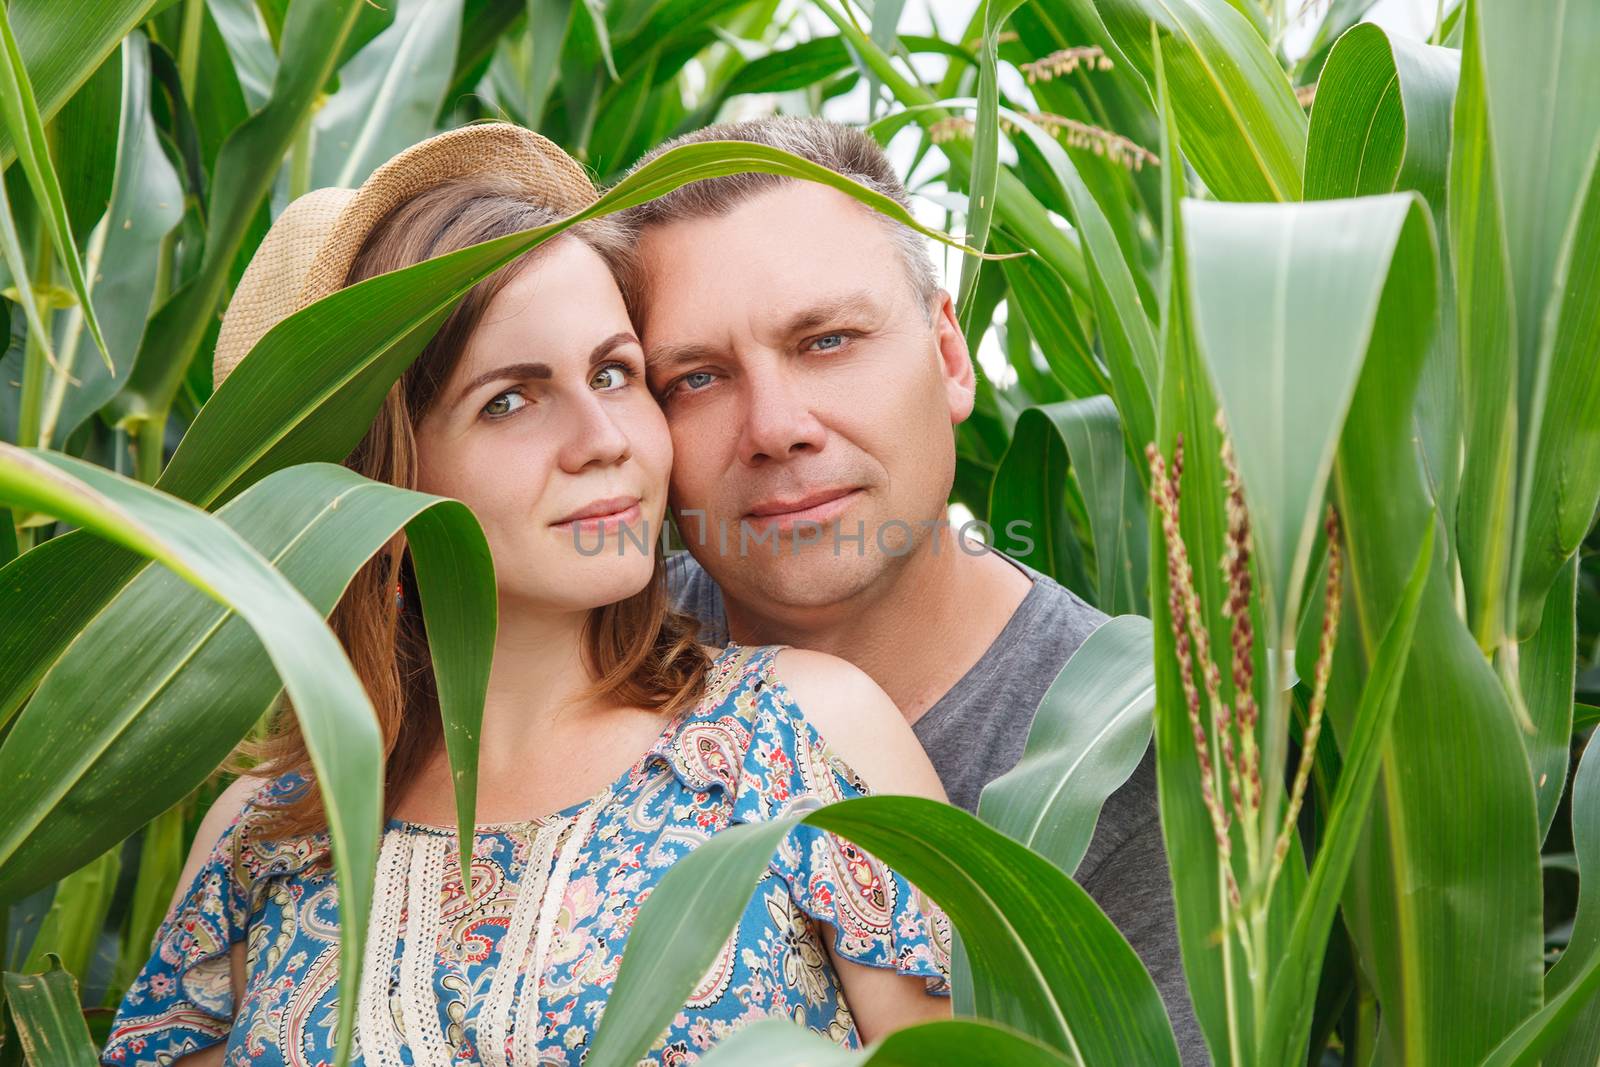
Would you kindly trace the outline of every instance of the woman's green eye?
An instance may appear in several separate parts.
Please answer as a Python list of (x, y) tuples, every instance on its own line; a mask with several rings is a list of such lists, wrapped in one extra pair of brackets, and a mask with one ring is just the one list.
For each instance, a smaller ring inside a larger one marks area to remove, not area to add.
[[(527, 405), (527, 400), (519, 394), (514, 392), (506, 392), (495, 397), (482, 409), (484, 414), (492, 418), (502, 418)], [(511, 406), (512, 401), (518, 402), (515, 406)]]
[(603, 389), (614, 389), (626, 384), (628, 376), (624, 367), (618, 364), (612, 364), (601, 368), (591, 380), (591, 386)]

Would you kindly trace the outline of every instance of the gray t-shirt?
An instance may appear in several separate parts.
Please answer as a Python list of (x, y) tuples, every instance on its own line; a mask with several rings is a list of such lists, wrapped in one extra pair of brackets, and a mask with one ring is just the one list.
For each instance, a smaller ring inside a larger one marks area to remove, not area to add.
[[(990, 548), (1030, 577), (1032, 587), (982, 658), (912, 725), (953, 803), (974, 813), (983, 787), (1015, 766), (1023, 754), (1031, 724), (1042, 698), (1072, 653), (1107, 617), (1048, 576)], [(1075, 877), (1129, 941), (1149, 971), (1168, 1009), (1185, 1066), (1207, 1063), (1205, 1046), (1185, 986), (1159, 816), (1153, 746), (1127, 781), (1107, 798), (1094, 834)], [(702, 621), (701, 640), (717, 646), (729, 642), (721, 591), (689, 553), (681, 550), (667, 558), (668, 591), (675, 606)]]

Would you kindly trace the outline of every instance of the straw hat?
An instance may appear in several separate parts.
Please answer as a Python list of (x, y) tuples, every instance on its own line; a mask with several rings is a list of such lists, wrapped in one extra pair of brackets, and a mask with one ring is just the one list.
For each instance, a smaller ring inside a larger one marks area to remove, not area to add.
[(369, 233), (388, 213), (422, 191), (447, 182), (487, 173), (523, 184), (530, 199), (566, 217), (590, 205), (598, 194), (583, 168), (549, 139), (509, 122), (471, 125), (434, 136), (403, 151), (375, 170), (357, 190), (332, 188), (311, 191), (294, 200), (276, 220), (254, 254), (228, 306), (219, 333), (213, 361), (213, 383), (216, 388), (251, 349), (279, 321), (340, 289)]

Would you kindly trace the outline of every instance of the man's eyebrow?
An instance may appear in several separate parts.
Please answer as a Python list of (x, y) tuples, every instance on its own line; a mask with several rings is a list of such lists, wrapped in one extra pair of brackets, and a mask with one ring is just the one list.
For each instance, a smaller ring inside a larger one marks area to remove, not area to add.
[[(876, 320), (882, 313), (882, 306), (868, 292), (860, 291), (821, 300), (790, 315), (779, 327), (780, 335), (788, 337), (848, 321), (866, 319)], [(659, 373), (681, 365), (714, 358), (717, 351), (714, 346), (699, 342), (668, 343), (653, 345), (647, 355), (647, 366), (651, 371)]]
[(653, 345), (646, 354), (646, 366), (648, 371), (657, 373), (686, 364), (714, 358), (716, 350), (713, 346), (698, 342), (669, 343)]
[[(459, 393), (458, 399), (463, 400), (474, 391), (482, 386), (498, 380), (524, 379), (549, 380), (553, 377), (553, 370), (547, 363), (534, 361), (509, 364), (484, 372), (465, 384)], [(595, 346), (587, 359), (591, 367), (606, 358), (617, 348), (628, 343), (639, 343), (632, 332), (622, 331), (608, 337)]]
[(867, 291), (858, 291), (827, 298), (794, 313), (784, 324), (783, 333), (790, 336), (852, 320), (875, 319), (881, 315), (881, 305)]

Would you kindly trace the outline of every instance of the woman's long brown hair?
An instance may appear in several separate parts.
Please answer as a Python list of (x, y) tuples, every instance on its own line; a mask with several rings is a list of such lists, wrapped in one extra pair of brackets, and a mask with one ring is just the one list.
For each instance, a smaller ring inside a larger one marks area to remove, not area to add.
[[(402, 532), (356, 572), (329, 619), (376, 709), (385, 751), (385, 811), (392, 813), (401, 783), (412, 779), (443, 741), (435, 680), (410, 555)], [(701, 696), (709, 661), (696, 638), (696, 622), (668, 605), (660, 539), (650, 584), (630, 598), (592, 610), (584, 631), (585, 655), (597, 677), (583, 699), (611, 699), (672, 715)], [(558, 217), (506, 184), (477, 179), (434, 187), (403, 203), (373, 229), (345, 280), (348, 285), (487, 240), (556, 221)], [(418, 488), (415, 428), (429, 410), (494, 296), (521, 270), (537, 259), (548, 243), (497, 271), (469, 291), (386, 397), (366, 436), (344, 463), (368, 478), (411, 489)], [(243, 744), (230, 765), (236, 770), (259, 760), (250, 773), (263, 776), (293, 772), (313, 778), (308, 748), (286, 695), (265, 739)], [(628, 231), (608, 218), (583, 223), (555, 240), (582, 240), (602, 256), (623, 285), (630, 277)], [(269, 814), (264, 828), (271, 837), (322, 831), (327, 823), (318, 791), (312, 787)], [(403, 592), (403, 607), (397, 606), (397, 584)]]

